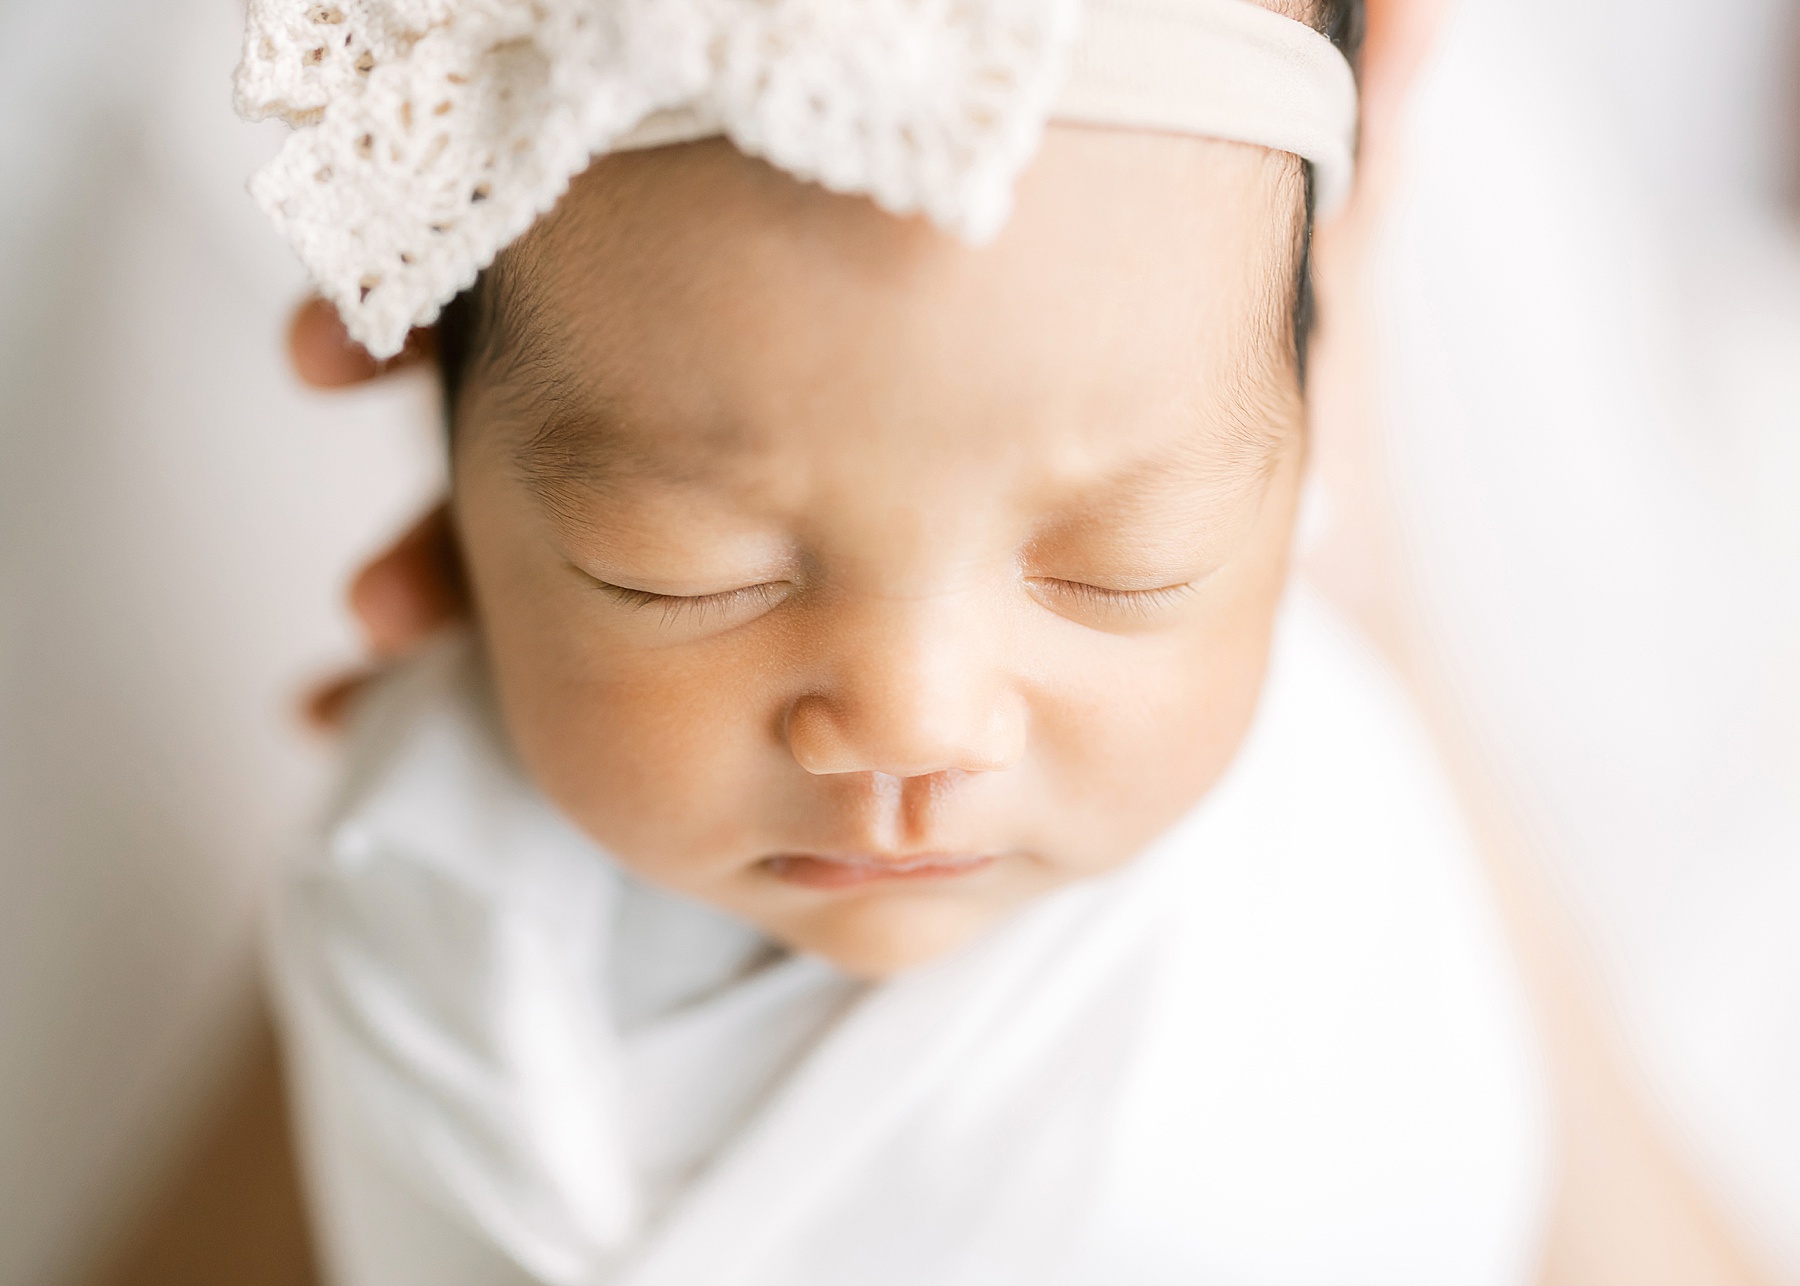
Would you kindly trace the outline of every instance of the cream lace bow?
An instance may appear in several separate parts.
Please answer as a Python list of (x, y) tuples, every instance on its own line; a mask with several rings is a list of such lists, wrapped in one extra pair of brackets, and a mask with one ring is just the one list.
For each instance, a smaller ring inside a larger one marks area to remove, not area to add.
[[(836, 190), (865, 193), (894, 213), (921, 213), (974, 243), (995, 235), (1009, 212), (1012, 182), (1033, 154), (1075, 48), (1081, 0), (249, 0), (247, 47), (235, 81), (239, 111), (255, 120), (275, 114), (297, 129), (276, 159), (252, 179), (252, 191), (344, 316), (350, 332), (378, 357), (389, 356), (558, 198), (599, 152), (723, 133), (745, 151)], [(1347, 64), (1317, 32), (1241, 0), (1089, 0), (1111, 20), (1086, 82), (1087, 118), (1215, 134), (1294, 150), (1322, 167), (1327, 197), (1347, 184), (1356, 95)]]

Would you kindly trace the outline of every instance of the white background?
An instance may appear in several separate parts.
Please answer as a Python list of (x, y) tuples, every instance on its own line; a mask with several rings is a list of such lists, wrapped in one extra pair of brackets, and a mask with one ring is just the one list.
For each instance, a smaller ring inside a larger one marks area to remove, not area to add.
[(235, 0), (0, 2), (0, 462), (0, 1284), (46, 1286), (77, 1279), (213, 1085), (249, 1011), (257, 888), (314, 792), (326, 759), (289, 715), (302, 681), (354, 652), (340, 593), (353, 558), (385, 538), (433, 483), (436, 455), (421, 385), (336, 400), (298, 390), (282, 365), (282, 325), (303, 277), (242, 190), (246, 176), (279, 137), (239, 124), (229, 106), (240, 11)]

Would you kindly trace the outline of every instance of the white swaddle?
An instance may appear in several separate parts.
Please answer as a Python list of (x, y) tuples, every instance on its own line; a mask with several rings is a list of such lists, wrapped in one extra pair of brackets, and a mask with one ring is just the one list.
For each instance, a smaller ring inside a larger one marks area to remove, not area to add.
[(1252, 734), (1225, 780), (1175, 829), (1122, 871), (1049, 895), (956, 955), (871, 988), (852, 983), (819, 961), (776, 953), (749, 928), (644, 888), (558, 818), (521, 777), (504, 746), (468, 645), (438, 651), (392, 682), (367, 711), (349, 787), (323, 842), (285, 886), (273, 948), (329, 1260), (340, 1286), (511, 1286), (535, 1281), (643, 1286), (974, 1286), (1202, 1282), (1288, 1286), (1509, 1286), (1529, 1280), (1547, 1188), (1544, 1099), (1521, 1000), (1470, 851), (1439, 775), (1399, 696), (1303, 591), (1285, 607), (1267, 693)]

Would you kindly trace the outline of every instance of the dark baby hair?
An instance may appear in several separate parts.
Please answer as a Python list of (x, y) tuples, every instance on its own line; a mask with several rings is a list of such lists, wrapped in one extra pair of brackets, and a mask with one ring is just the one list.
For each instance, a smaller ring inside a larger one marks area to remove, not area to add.
[[(446, 422), (453, 422), (455, 406), (470, 359), (488, 337), (481, 333), (489, 320), (482, 306), (483, 288), (490, 274), (484, 272), (473, 285), (456, 296), (443, 310), (435, 327)], [(1309, 339), (1317, 319), (1311, 267), (1311, 249), (1314, 220), (1314, 189), (1311, 163), (1305, 164), (1305, 217), (1300, 235), (1293, 300), (1293, 341), (1298, 373), (1303, 386), (1306, 378)], [(1318, 0), (1313, 9), (1313, 22), (1354, 63), (1357, 59), (1364, 30), (1365, 0)]]
[[(1293, 317), (1295, 354), (1299, 376), (1303, 387), (1306, 379), (1309, 343), (1317, 318), (1312, 269), (1312, 237), (1315, 218), (1313, 168), (1309, 162), (1305, 167), (1306, 214), (1298, 263)], [(1364, 30), (1365, 0), (1320, 0), (1316, 24), (1353, 63), (1357, 62)]]

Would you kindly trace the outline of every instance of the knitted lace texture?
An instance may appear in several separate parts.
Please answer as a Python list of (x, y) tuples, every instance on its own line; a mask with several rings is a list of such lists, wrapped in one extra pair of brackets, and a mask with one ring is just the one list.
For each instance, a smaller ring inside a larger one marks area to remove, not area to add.
[(329, 0), (250, 0), (246, 46), (235, 84), (239, 111), (254, 120), (276, 115), (295, 128), (276, 158), (252, 179), (252, 192), (344, 317), (349, 332), (379, 358), (399, 352), (410, 327), (423, 324), (559, 199), (573, 176), (659, 113), (685, 112), (712, 123), (745, 151), (832, 189), (866, 194), (895, 214), (919, 213), (972, 242), (992, 237), (1009, 213), (1012, 183), (1037, 146), (1073, 40), (1081, 0)]

